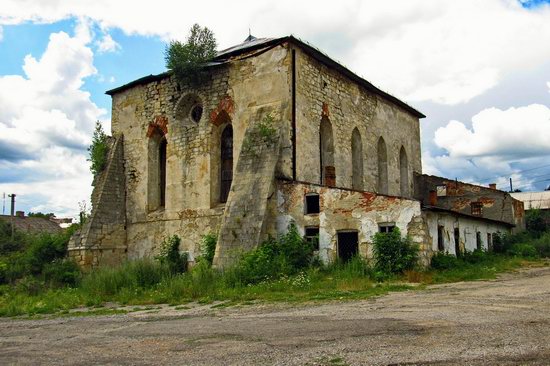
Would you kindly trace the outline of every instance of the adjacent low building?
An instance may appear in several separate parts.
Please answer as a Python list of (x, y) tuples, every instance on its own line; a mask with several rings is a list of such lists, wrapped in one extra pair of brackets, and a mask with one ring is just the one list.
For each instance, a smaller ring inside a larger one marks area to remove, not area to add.
[[(82, 265), (87, 267), (154, 255), (168, 236), (179, 235), (191, 262), (200, 254), (200, 239), (205, 233), (216, 232), (218, 237), (214, 264), (222, 268), (232, 264), (242, 252), (252, 249), (265, 238), (285, 232), (290, 222), (294, 222), (305, 236), (318, 242), (319, 256), (325, 261), (347, 259), (356, 254), (370, 257), (372, 237), (377, 232), (398, 229), (421, 246), (423, 262), (427, 263), (434, 250), (471, 250), (477, 247), (490, 248), (489, 234), (522, 228), (523, 206), (504, 192), (460, 183), (422, 175), (419, 120), (425, 116), (412, 107), (372, 85), (307, 43), (290, 36), (273, 39), (248, 38), (244, 43), (220, 52), (205, 68), (198, 84), (179, 84), (170, 73), (148, 76), (107, 92), (112, 98), (112, 134), (107, 167), (95, 180), (91, 216), (82, 229), (70, 242), (69, 253)], [(445, 185), (447, 195), (429, 199)], [(472, 211), (473, 202), (481, 202), (482, 212)]]

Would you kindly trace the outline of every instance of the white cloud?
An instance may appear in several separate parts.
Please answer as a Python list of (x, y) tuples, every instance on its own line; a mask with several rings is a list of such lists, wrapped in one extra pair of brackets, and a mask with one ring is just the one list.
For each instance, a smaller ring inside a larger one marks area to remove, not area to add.
[[(91, 18), (104, 30), (118, 27), (126, 33), (161, 37), (165, 39), (184, 38), (192, 24), (197, 22), (214, 30), (222, 48), (243, 41), (250, 26), (256, 36), (278, 36), (292, 33), (303, 37), (351, 67), (355, 71), (387, 90), (412, 102), (431, 100), (439, 103), (452, 104), (465, 102), (497, 85), (503, 76), (518, 68), (535, 68), (550, 58), (550, 48), (542, 46), (550, 43), (550, 7), (524, 9), (519, 2), (512, 0), (486, 0), (482, 2), (474, 0), (397, 0), (384, 2), (351, 0), (338, 3), (326, 0), (314, 3), (283, 0), (274, 3), (236, 1), (229, 7), (222, 1), (196, 2), (192, 5), (165, 0), (156, 0), (154, 7), (147, 1), (127, 1), (93, 0), (73, 2), (17, 0), (4, 0), (0, 13), (0, 24), (17, 23), (30, 20), (50, 22), (73, 16)], [(110, 41), (105, 38), (106, 48)]]
[(550, 93), (550, 81), (546, 83), (547, 87), (549, 88), (548, 92)]
[[(39, 59), (31, 55), (26, 56), (23, 64), (24, 76), (8, 75), (0, 77), (0, 174), (3, 178), (0, 182), (0, 191), (17, 193), (20, 197), (28, 196), (39, 197), (42, 206), (30, 203), (34, 207), (41, 207), (61, 215), (78, 212), (78, 202), (89, 198), (91, 177), (86, 159), (86, 148), (89, 143), (95, 121), (104, 115), (105, 111), (97, 107), (90, 99), (90, 94), (82, 89), (84, 79), (97, 73), (93, 63), (93, 54), (88, 45), (91, 41), (92, 37), (86, 23), (81, 21), (75, 29), (75, 35), (71, 36), (64, 32), (50, 34), (48, 46)], [(24, 178), (11, 180), (6, 177), (15, 173)]]
[(550, 154), (550, 109), (544, 105), (534, 104), (528, 106), (503, 110), (492, 108), (485, 109), (472, 117), (472, 128), (468, 129), (461, 121), (450, 121), (447, 126), (439, 128), (435, 133), (435, 143), (440, 147), (445, 149), (454, 157), (468, 157), (501, 156), (510, 159), (524, 158), (546, 154)]
[(105, 34), (102, 38), (102, 39), (96, 42), (99, 52), (103, 53), (110, 52), (114, 52), (120, 49), (120, 45), (115, 41), (112, 38), (109, 34)]

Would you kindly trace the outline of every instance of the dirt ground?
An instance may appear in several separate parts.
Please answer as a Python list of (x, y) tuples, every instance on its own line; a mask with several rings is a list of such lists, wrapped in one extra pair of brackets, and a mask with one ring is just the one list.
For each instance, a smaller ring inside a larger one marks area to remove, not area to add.
[(497, 280), (432, 286), (425, 290), (395, 293), (371, 300), (301, 305), (252, 305), (243, 307), (213, 308), (209, 305), (196, 305), (184, 309), (165, 306), (160, 309), (134, 312), (120, 315), (24, 320), (0, 319), (0, 364), (33, 365), (41, 364), (56, 365), (76, 364), (81, 365), (135, 365), (158, 364), (199, 365), (372, 365), (404, 364), (411, 365), (550, 365), (550, 267), (529, 269), (503, 275)]

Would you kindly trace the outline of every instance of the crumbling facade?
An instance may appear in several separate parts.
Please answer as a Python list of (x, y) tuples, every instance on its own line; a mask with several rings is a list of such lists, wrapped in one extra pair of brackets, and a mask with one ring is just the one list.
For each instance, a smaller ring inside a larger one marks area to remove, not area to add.
[[(397, 227), (421, 246), (424, 260), (428, 261), (433, 250), (434, 234), (430, 225), (442, 215), (458, 215), (482, 226), (488, 219), (448, 209), (444, 212), (429, 209), (422, 195), (419, 119), (424, 117), (420, 112), (377, 88), (307, 44), (292, 37), (274, 39), (248, 39), (242, 44), (220, 52), (206, 67), (198, 84), (178, 84), (172, 74), (151, 75), (107, 92), (112, 96), (112, 145), (106, 169), (95, 180), (92, 217), (70, 242), (69, 253), (85, 267), (154, 255), (165, 238), (175, 234), (182, 238), (182, 248), (193, 262), (200, 253), (200, 239), (205, 233), (214, 232), (218, 235), (215, 264), (223, 268), (234, 262), (242, 252), (253, 248), (270, 235), (275, 236), (285, 231), (290, 222), (295, 222), (306, 237), (319, 241), (319, 255), (323, 260), (346, 259), (355, 254), (370, 256), (370, 243), (374, 233)], [(497, 218), (491, 221), (490, 232), (507, 231), (519, 222)]]

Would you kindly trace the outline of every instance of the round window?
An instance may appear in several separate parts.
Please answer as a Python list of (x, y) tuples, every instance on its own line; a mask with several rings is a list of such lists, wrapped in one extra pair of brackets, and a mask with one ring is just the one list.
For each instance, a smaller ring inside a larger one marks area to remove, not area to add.
[(191, 110), (191, 118), (194, 122), (198, 123), (202, 117), (203, 109), (202, 105), (198, 104), (197, 104), (193, 106)]

